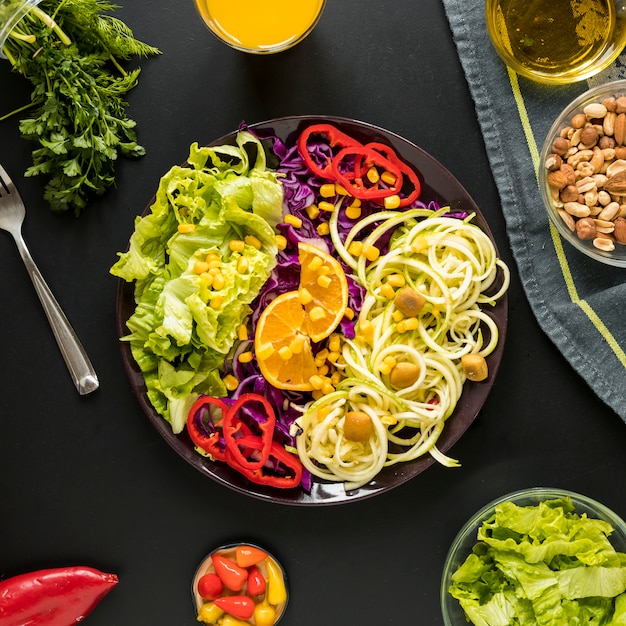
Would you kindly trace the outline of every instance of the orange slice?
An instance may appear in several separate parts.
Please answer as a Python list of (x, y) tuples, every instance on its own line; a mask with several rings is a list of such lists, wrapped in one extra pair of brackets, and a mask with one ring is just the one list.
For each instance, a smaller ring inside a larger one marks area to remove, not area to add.
[(327, 337), (333, 332), (345, 314), (348, 304), (348, 286), (345, 274), (341, 265), (334, 257), (313, 245), (301, 242), (299, 246), (299, 259), (301, 267), (299, 290), (300, 298), (309, 319), (308, 328), (308, 333), (312, 341), (318, 342)]
[(260, 316), (255, 335), (255, 351), (259, 367), (266, 380), (276, 388), (304, 391), (312, 391), (311, 377), (319, 373), (315, 363), (308, 331), (308, 318), (297, 291), (289, 291), (275, 298), (266, 308)]

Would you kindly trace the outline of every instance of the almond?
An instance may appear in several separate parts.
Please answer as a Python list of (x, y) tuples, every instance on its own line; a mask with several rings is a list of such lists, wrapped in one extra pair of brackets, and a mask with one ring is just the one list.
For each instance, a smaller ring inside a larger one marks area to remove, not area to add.
[(612, 194), (619, 195), (626, 195), (626, 171), (620, 171), (614, 175), (608, 178), (608, 179), (604, 186), (605, 190)]
[(618, 217), (614, 222), (614, 230), (613, 234), (615, 238), (615, 240), (621, 244), (626, 244), (626, 220), (622, 217)]
[(616, 118), (614, 126), (614, 138), (618, 146), (623, 145), (626, 134), (626, 113), (620, 113)]
[(566, 174), (560, 170), (549, 171), (547, 175), (547, 181), (549, 186), (555, 189), (560, 190), (567, 186), (568, 182), (568, 178)]

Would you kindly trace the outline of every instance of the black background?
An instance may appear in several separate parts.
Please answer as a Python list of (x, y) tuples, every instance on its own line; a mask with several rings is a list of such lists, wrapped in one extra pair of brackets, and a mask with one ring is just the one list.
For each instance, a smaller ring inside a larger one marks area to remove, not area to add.
[[(597, 399), (540, 330), (525, 299), (508, 246), (505, 225), (472, 102), (441, 3), (437, 0), (378, 2), (371, 0), (330, 0), (316, 29), (303, 43), (280, 55), (257, 57), (239, 53), (218, 42), (203, 26), (191, 0), (132, 0), (116, 13), (144, 40), (162, 49), (163, 55), (143, 62), (140, 84), (129, 96), (129, 115), (138, 122), (139, 140), (149, 153), (139, 161), (119, 160), (116, 187), (79, 217), (53, 214), (41, 199), (44, 180), (23, 178), (32, 147), (19, 137), (16, 117), (0, 123), (0, 161), (13, 177), (28, 207), (23, 234), (39, 267), (77, 331), (99, 374), (101, 389), (81, 398), (72, 384), (36, 296), (9, 234), (0, 238), (0, 578), (44, 567), (84, 564), (119, 574), (120, 584), (87, 619), (90, 626), (120, 624), (195, 625), (189, 586), (196, 564), (214, 546), (237, 539), (259, 542), (281, 558), (290, 577), (291, 602), (281, 624), (441, 624), (439, 585), (446, 553), (459, 528), (481, 505), (509, 491), (539, 485), (566, 488), (593, 497), (626, 517), (622, 488), (626, 467), (623, 421)], [(166, 445), (142, 413), (124, 374), (115, 329), (116, 280), (108, 271), (127, 244), (135, 216), (143, 211), (163, 173), (187, 157), (190, 142), (205, 143), (234, 130), (240, 123), (298, 114), (326, 114), (354, 118), (387, 128), (419, 145), (446, 166), (468, 190), (486, 216), (504, 259), (512, 269), (508, 334), (503, 362), (491, 395), (475, 422), (450, 453), (463, 463), (460, 469), (431, 468), (408, 483), (376, 498), (334, 507), (288, 507), (249, 499), (201, 476)], [(1, 115), (27, 102), (30, 86), (0, 61)]]

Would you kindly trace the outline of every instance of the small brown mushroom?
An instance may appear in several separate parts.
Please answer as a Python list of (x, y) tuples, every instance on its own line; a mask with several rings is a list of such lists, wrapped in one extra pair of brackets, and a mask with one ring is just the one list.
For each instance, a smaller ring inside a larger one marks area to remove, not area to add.
[(422, 309), (426, 301), (423, 295), (411, 287), (404, 287), (395, 294), (394, 303), (397, 309), (406, 317), (415, 317)]
[(360, 411), (350, 411), (345, 414), (343, 430), (344, 430), (344, 437), (350, 441), (359, 442), (364, 442), (368, 441), (372, 433), (372, 422), (371, 418), (367, 413)]
[(396, 388), (401, 389), (409, 387), (417, 381), (420, 375), (420, 367), (414, 363), (406, 362), (400, 362), (395, 365), (391, 371), (389, 380), (391, 385)]
[(481, 355), (475, 354), (468, 354), (461, 357), (461, 362), (463, 370), (468, 380), (477, 382), (485, 380), (488, 376), (488, 367), (485, 359)]

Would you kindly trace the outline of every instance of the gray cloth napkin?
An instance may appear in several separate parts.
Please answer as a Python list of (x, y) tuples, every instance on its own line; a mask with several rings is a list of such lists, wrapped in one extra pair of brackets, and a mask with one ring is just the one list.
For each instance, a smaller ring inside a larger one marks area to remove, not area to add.
[[(566, 86), (542, 85), (510, 73), (493, 49), (485, 25), (484, 0), (442, 0), (477, 112), (494, 178), (499, 192), (510, 244), (527, 298), (540, 326), (572, 366), (603, 401), (626, 421), (626, 315), (623, 311), (626, 300), (626, 269), (610, 267), (588, 258), (561, 238), (550, 224), (537, 184), (532, 156), (535, 149), (540, 151), (552, 123), (570, 101), (591, 86), (626, 77), (626, 56), (622, 55), (611, 67), (590, 81)], [(522, 121), (514, 95), (517, 81), (528, 123)]]

